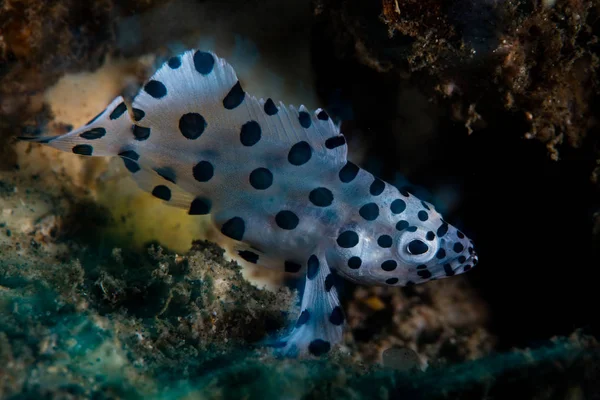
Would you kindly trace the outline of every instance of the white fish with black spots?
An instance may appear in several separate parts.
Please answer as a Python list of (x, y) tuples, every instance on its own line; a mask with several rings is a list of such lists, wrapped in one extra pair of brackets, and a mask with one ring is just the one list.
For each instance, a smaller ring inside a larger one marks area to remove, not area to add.
[(334, 273), (360, 284), (395, 286), (411, 285), (466, 272), (478, 262), (470, 239), (445, 221), (433, 206), (381, 180), (347, 160), (346, 140), (324, 110), (309, 111), (303, 105), (298, 108), (253, 97), (244, 91), (232, 67), (213, 53), (192, 50), (168, 60), (146, 83), (129, 106), (119, 96), (102, 112), (86, 125), (61, 136), (32, 139), (52, 147), (84, 156), (120, 156), (138, 185), (169, 205), (186, 209), (190, 215), (209, 214), (222, 234), (236, 241), (238, 254), (248, 262), (293, 273), (303, 271), (306, 276), (300, 316), (291, 331), (281, 341), (280, 353), (288, 355), (323, 355), (340, 342), (345, 319), (334, 283)]

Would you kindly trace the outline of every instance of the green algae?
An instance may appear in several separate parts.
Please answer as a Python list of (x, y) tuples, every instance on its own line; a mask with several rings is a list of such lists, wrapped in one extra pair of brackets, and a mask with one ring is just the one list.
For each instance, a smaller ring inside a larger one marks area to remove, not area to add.
[[(39, 262), (42, 273), (34, 272), (34, 268), (4, 258), (0, 263), (0, 324), (2, 365), (10, 365), (4, 372), (0, 385), (0, 397), (18, 393), (91, 396), (100, 393), (129, 397), (159, 395), (162, 381), (179, 380), (191, 369), (197, 374), (211, 363), (216, 367), (240, 352), (233, 350), (250, 337), (264, 337), (261, 326), (266, 313), (273, 313), (272, 320), (283, 326), (280, 305), (288, 304), (292, 297), (288, 291), (258, 294), (259, 290), (242, 281), (238, 265), (221, 260), (222, 266), (206, 261), (223, 252), (213, 246), (198, 244), (188, 259), (176, 261), (176, 255), (150, 245), (146, 254), (124, 254), (120, 251), (107, 256), (82, 253), (81, 260), (67, 264)], [(236, 282), (235, 296), (249, 296), (248, 291), (260, 304), (261, 312), (245, 315), (235, 298), (228, 298), (229, 293), (216, 287), (212, 278), (204, 279), (203, 274), (212, 269), (228, 280)], [(173, 275), (159, 273), (169, 267)], [(245, 345), (244, 355), (252, 354)], [(33, 382), (29, 379), (31, 374), (37, 375)]]

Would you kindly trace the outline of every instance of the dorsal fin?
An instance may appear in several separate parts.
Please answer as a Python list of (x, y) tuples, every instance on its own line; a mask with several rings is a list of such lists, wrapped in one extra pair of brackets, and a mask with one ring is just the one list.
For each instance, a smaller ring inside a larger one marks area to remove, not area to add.
[[(133, 111), (143, 117), (137, 119), (139, 125), (150, 128), (164, 136), (180, 130), (179, 126), (182, 115), (188, 113), (191, 125), (205, 125), (197, 129), (190, 128), (188, 139), (200, 134), (208, 133), (212, 130), (217, 130), (220, 140), (238, 140), (240, 128), (243, 124), (251, 120), (256, 121), (261, 129), (261, 139), (287, 146), (302, 141), (308, 142), (316, 154), (331, 159), (332, 163), (345, 163), (347, 151), (344, 138), (324, 110), (318, 109), (311, 113), (304, 107), (285, 106), (281, 101), (277, 106), (271, 99), (258, 99), (244, 92), (234, 70), (225, 60), (218, 57), (213, 53), (196, 50), (190, 50), (167, 61), (149, 80), (133, 101)], [(178, 134), (178, 140), (187, 140), (184, 136)]]

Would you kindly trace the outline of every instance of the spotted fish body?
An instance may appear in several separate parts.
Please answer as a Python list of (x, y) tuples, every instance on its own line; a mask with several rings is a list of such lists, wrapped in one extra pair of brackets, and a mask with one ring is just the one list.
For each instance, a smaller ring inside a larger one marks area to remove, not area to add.
[(375, 177), (346, 159), (346, 140), (324, 110), (309, 111), (303, 106), (297, 108), (255, 98), (245, 93), (232, 67), (213, 53), (192, 50), (169, 60), (153, 75), (129, 106), (120, 96), (87, 125), (61, 136), (34, 139), (53, 147), (85, 156), (120, 156), (138, 186), (170, 205), (186, 209), (190, 215), (209, 214), (223, 235), (236, 241), (238, 254), (246, 261), (291, 272), (304, 272), (306, 277), (300, 315), (291, 332), (282, 338), (280, 351), (288, 355), (325, 354), (341, 339), (344, 320), (333, 278), (334, 273), (361, 284), (403, 286), (466, 272), (478, 262), (471, 241), (455, 228), (444, 221), (432, 205)]

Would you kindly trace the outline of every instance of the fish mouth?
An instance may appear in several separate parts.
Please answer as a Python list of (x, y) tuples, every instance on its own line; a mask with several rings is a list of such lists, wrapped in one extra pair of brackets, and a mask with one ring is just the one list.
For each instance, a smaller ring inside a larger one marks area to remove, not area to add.
[(470, 258), (469, 259), (471, 260), (471, 264), (474, 266), (477, 265), (478, 261), (479, 261), (477, 253), (473, 251), (473, 252)]
[(459, 264), (455, 270), (462, 268), (464, 270), (461, 272), (466, 272), (473, 268), (478, 262), (478, 256), (476, 252), (472, 250), (472, 251), (464, 262)]
[[(450, 263), (445, 265), (444, 268), (447, 276), (457, 275), (468, 271), (472, 269), (478, 262), (478, 256), (476, 252), (472, 249), (468, 252), (464, 252), (467, 254), (463, 254), (453, 259)], [(465, 259), (461, 260), (462, 257), (465, 257)]]

